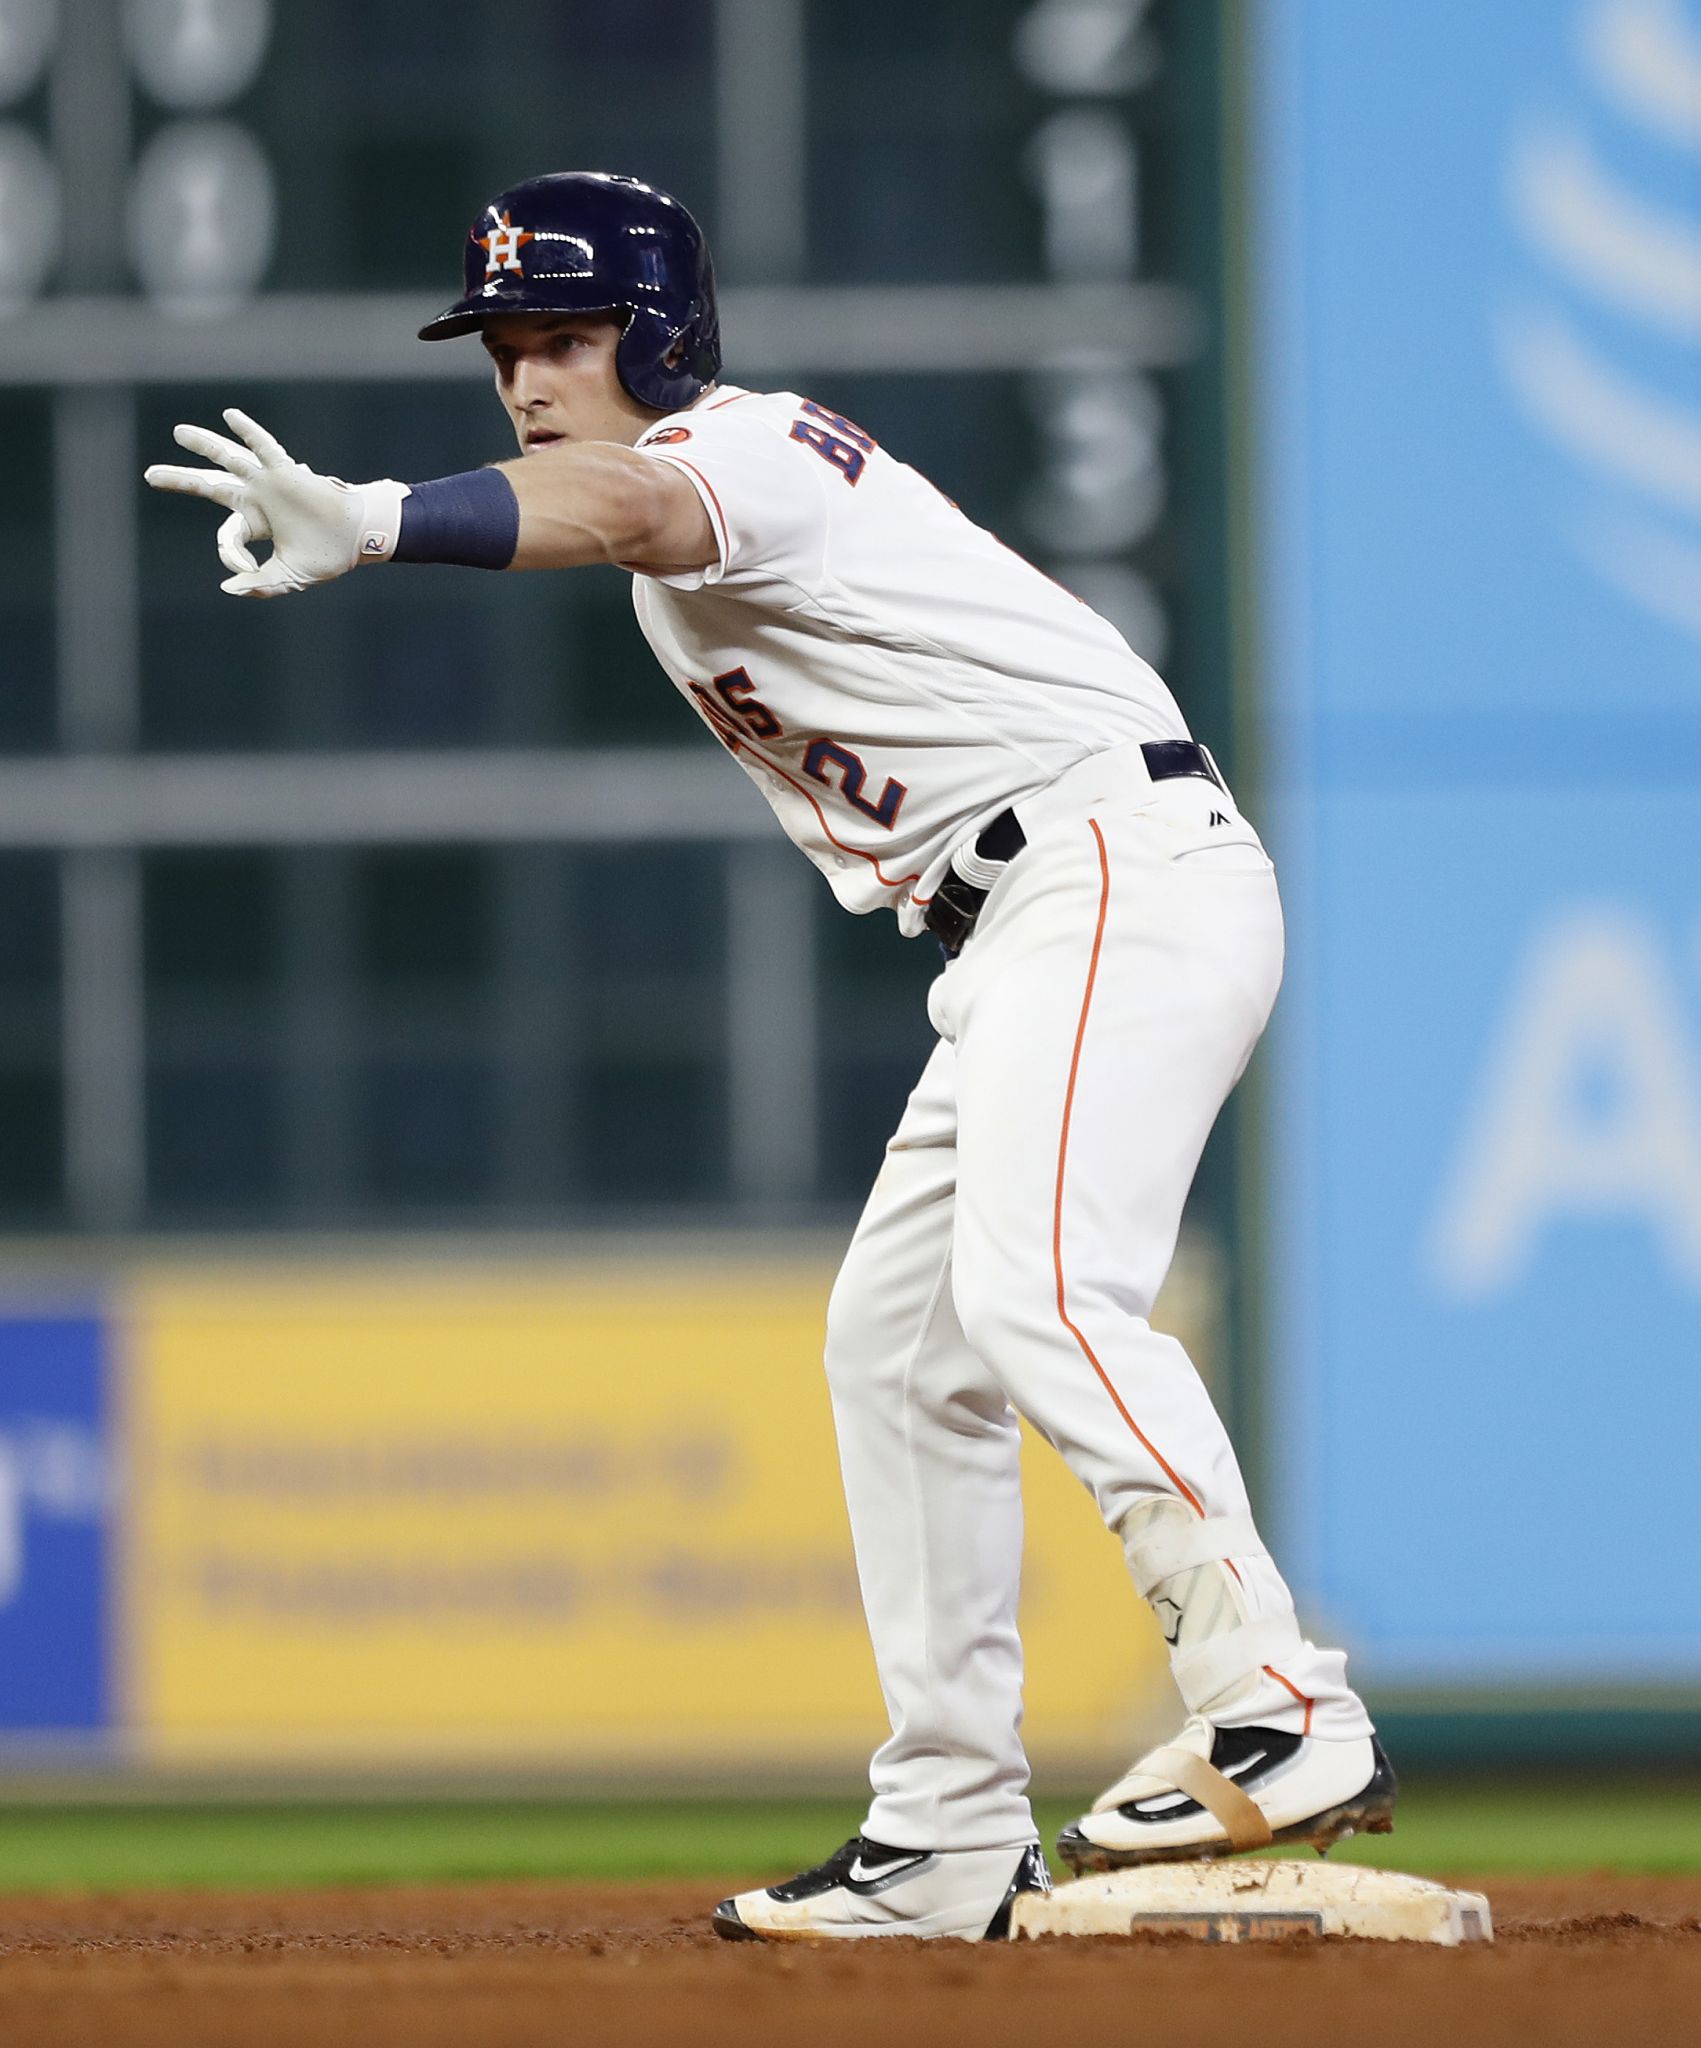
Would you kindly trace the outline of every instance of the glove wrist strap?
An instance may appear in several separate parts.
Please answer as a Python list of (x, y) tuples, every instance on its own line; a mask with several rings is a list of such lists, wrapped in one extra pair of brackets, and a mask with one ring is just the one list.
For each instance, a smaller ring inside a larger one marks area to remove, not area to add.
[(362, 563), (381, 563), (394, 557), (401, 530), (403, 500), (411, 494), (409, 485), (391, 479), (381, 479), (358, 487), (360, 524), (357, 539), (357, 560)]

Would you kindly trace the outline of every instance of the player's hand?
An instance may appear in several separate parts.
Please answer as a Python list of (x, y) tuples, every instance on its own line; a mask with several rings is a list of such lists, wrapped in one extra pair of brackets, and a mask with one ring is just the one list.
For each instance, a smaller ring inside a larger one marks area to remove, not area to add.
[[(342, 576), (365, 559), (385, 559), (395, 541), (402, 487), (392, 483), (356, 487), (317, 473), (291, 458), (273, 435), (234, 407), (222, 415), (241, 442), (193, 425), (177, 425), (173, 436), (180, 446), (217, 466), (206, 469), (153, 464), (143, 474), (151, 487), (201, 497), (225, 508), (229, 514), (216, 534), (218, 554), (231, 574), (220, 587), (231, 595), (259, 597), (286, 595)], [(271, 540), (272, 554), (261, 564), (251, 551), (253, 542)]]

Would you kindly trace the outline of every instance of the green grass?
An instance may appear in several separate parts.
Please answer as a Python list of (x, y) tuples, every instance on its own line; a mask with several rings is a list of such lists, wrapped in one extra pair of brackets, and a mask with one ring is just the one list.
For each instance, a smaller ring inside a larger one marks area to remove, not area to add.
[[(108, 1891), (157, 1886), (228, 1888), (540, 1877), (608, 1879), (753, 1877), (784, 1875), (819, 1859), (857, 1825), (855, 1802), (685, 1799), (643, 1801), (350, 1802), (345, 1804), (0, 1806), (0, 1891)], [(1504, 1874), (1592, 1869), (1701, 1874), (1701, 1783), (1580, 1786), (1558, 1779), (1545, 1786), (1417, 1785), (1402, 1800), (1397, 1835), (1348, 1844), (1336, 1856), (1418, 1872)], [(1051, 1800), (1038, 1809), (1047, 1840), (1079, 1806)]]

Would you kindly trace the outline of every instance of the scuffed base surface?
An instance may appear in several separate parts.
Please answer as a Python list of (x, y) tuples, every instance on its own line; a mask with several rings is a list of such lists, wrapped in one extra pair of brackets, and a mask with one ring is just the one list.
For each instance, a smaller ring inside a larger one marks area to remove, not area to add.
[(1059, 1942), (983, 1948), (887, 1941), (809, 1949), (721, 1943), (704, 1924), (714, 1885), (508, 1884), (260, 1894), (151, 1894), (102, 1899), (0, 1899), (0, 2042), (11, 2048), (259, 2048), (321, 2042), (364, 2048), (527, 2048), (564, 2042), (691, 2043), (696, 2048), (907, 2048), (1032, 2048), (1048, 2042), (1258, 2042), (1260, 2048), (1316, 2048), (1373, 2042), (1384, 2048), (1501, 2044), (1701, 2043), (1701, 1880), (1595, 1876), (1481, 1881), (1459, 1872), (1450, 1880), (1489, 1892), (1498, 1931), (1494, 1948), (1447, 1951), (1353, 1943), (1206, 1948), (1176, 1938)]

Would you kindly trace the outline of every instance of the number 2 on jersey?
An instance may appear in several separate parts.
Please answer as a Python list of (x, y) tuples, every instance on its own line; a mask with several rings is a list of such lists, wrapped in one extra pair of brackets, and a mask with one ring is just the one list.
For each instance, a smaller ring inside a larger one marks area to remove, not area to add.
[[(754, 695), (755, 685), (746, 669), (739, 667), (714, 676), (712, 688), (691, 680), (687, 685), (708, 725), (734, 754), (749, 740), (783, 737), (785, 728), (769, 707)], [(826, 788), (836, 786), (848, 804), (889, 832), (894, 826), (908, 787), (889, 776), (878, 800), (871, 801), (864, 793), (868, 777), (867, 765), (856, 751), (823, 735), (809, 741), (803, 760), (803, 773)]]
[(824, 785), (830, 785), (829, 769), (837, 769), (840, 792), (852, 806), (887, 830), (892, 830), (908, 789), (889, 776), (878, 802), (872, 802), (863, 794), (867, 775), (865, 763), (856, 752), (822, 736), (811, 741), (804, 759), (804, 773)]

